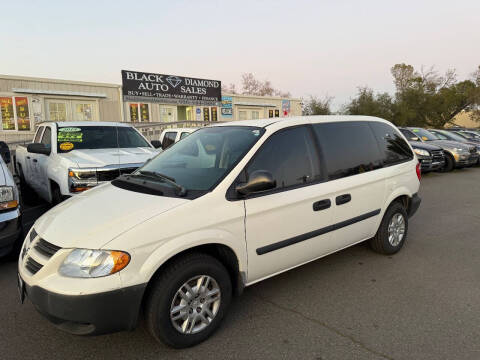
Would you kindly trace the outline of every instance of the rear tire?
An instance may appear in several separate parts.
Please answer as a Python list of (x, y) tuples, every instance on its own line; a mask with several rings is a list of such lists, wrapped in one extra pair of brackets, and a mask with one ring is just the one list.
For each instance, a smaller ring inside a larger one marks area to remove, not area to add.
[(398, 252), (406, 241), (408, 229), (408, 216), (404, 207), (400, 202), (395, 202), (389, 206), (389, 207), (385, 213), (376, 235), (370, 241), (370, 245), (375, 252), (388, 255)]
[(145, 317), (148, 330), (155, 339), (175, 348), (186, 348), (197, 344), (207, 339), (218, 327), (228, 308), (232, 295), (232, 286), (229, 274), (223, 265), (212, 256), (200, 253), (194, 253), (180, 257), (166, 267), (154, 281), (145, 301)]
[(452, 171), (455, 167), (455, 161), (453, 157), (453, 156), (448, 153), (446, 153), (445, 156), (445, 165), (442, 170), (444, 172), (448, 172)]

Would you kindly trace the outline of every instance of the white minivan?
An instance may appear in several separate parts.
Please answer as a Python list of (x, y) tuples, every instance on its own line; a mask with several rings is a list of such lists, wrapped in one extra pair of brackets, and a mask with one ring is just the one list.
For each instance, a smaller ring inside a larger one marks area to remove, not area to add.
[(27, 296), (37, 309), (60, 328), (74, 334), (98, 334), (135, 328), (140, 313), (144, 314), (148, 329), (155, 338), (177, 348), (192, 346), (206, 339), (218, 326), (226, 312), (233, 294), (238, 294), (247, 286), (368, 239), (374, 251), (385, 254), (397, 253), (406, 241), (409, 217), (418, 209), (420, 202), (418, 195), (420, 175), (419, 163), (407, 141), (392, 124), (379, 118), (359, 116), (312, 116), (230, 122), (200, 129), (158, 155), (132, 174), (127, 174), (63, 202), (39, 218), (25, 239), (18, 266), (21, 299)]

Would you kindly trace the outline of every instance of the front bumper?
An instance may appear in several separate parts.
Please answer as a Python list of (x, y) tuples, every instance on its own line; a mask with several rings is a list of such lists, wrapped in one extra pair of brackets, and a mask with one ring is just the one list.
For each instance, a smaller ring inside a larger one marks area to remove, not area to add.
[(413, 216), (415, 214), (419, 207), (421, 203), (421, 198), (417, 195), (419, 194), (415, 193), (410, 200), (408, 207), (407, 212), (409, 218)]
[(21, 223), (21, 217), (19, 209), (8, 211), (0, 214), (0, 257), (7, 255), (11, 251), (20, 235), (22, 230)]
[(132, 330), (136, 326), (146, 283), (112, 291), (86, 295), (63, 295), (48, 291), (38, 286), (30, 286), (25, 283), (25, 294), (39, 312), (61, 330), (77, 335), (96, 335), (125, 330)]
[(422, 157), (418, 156), (421, 167), (421, 171), (423, 172), (427, 172), (434, 171), (441, 169), (445, 166), (445, 159), (444, 159), (440, 161), (435, 161), (430, 157)]

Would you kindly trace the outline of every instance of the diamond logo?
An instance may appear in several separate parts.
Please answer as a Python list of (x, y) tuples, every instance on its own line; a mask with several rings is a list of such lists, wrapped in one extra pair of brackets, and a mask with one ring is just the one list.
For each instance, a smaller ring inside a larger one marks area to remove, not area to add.
[(181, 79), (176, 76), (170, 76), (166, 78), (166, 81), (174, 88), (175, 88), (181, 83)]

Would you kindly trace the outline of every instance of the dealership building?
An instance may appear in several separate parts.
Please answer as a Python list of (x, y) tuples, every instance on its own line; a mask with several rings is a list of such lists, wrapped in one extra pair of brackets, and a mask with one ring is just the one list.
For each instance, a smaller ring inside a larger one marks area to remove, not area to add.
[(300, 99), (229, 94), (221, 93), (221, 85), (219, 81), (184, 77), (180, 76), (144, 73), (133, 71), (122, 71), (122, 85), (4, 75), (0, 75), (0, 118), (2, 125), (0, 140), (10, 142), (31, 140), (37, 124), (43, 121), (117, 121), (137, 123), (165, 123), (181, 121), (205, 121), (209, 122), (297, 116), (302, 112)]

